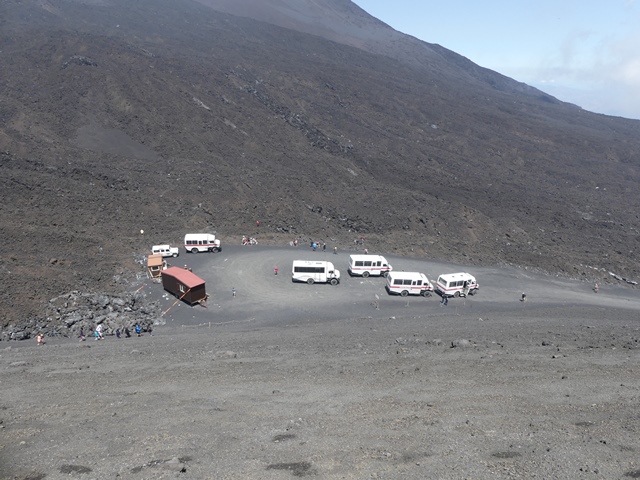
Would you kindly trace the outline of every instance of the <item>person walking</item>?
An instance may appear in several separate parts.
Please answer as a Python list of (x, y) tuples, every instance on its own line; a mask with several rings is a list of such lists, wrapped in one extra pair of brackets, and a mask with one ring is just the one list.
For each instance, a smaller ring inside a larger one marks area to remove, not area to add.
[(237, 292), (234, 286), (232, 289), (232, 297), (236, 298), (235, 297), (237, 296)]
[(336, 254), (337, 254), (337, 246), (334, 246), (333, 253)]
[(275, 267), (274, 268), (274, 275), (277, 276), (278, 274), (278, 272), (279, 270), (277, 266)]
[(141, 337), (142, 333), (141, 325), (137, 324), (135, 326), (135, 331), (138, 337)]
[(80, 329), (79, 336), (78, 336), (80, 340), (78, 341), (82, 342), (86, 340), (86, 338), (82, 326)]
[(524, 291), (521, 296), (520, 302), (521, 300), (521, 302), (525, 302), (527, 301), (527, 297)]
[(323, 252), (326, 252), (326, 243), (323, 243), (323, 247), (322, 248)]

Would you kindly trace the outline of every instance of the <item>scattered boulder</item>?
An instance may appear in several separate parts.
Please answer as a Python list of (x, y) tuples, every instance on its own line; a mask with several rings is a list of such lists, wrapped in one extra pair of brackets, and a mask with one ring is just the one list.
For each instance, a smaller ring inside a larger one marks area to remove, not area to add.
[(237, 353), (232, 351), (219, 351), (215, 352), (215, 358), (237, 358)]
[(451, 348), (466, 348), (472, 345), (470, 341), (466, 339), (459, 338), (454, 341), (451, 342)]

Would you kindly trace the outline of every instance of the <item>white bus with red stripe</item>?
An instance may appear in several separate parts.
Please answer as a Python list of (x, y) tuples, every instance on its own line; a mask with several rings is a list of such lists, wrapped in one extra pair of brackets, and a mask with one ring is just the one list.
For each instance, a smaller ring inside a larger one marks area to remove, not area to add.
[(455, 297), (471, 295), (475, 295), (479, 289), (479, 285), (474, 276), (470, 275), (469, 273), (461, 272), (462, 273), (444, 274), (439, 276), (436, 283), (436, 291), (439, 295), (449, 297)]
[(365, 277), (374, 276), (387, 276), (388, 272), (392, 271), (392, 267), (383, 256), (377, 255), (350, 255), (348, 269), (349, 274), (353, 276), (361, 276)]
[(412, 295), (417, 295), (430, 296), (433, 290), (433, 286), (428, 279), (425, 274), (418, 272), (402, 272), (392, 271), (386, 276), (387, 280), (386, 289), (389, 294), (395, 294), (403, 296)]

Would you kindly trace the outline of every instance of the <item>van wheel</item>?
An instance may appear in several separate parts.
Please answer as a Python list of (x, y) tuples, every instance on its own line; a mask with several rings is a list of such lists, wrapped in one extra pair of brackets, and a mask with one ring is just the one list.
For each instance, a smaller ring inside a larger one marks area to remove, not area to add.
[(218, 253), (220, 251), (219, 248), (215, 247), (212, 249), (213, 254), (214, 253)]
[(175, 258), (179, 256), (177, 255), (179, 254), (175, 253), (171, 255)]
[(369, 277), (369, 272), (365, 271), (366, 272), (363, 272), (362, 276), (365, 278)]
[(404, 291), (401, 291), (400, 295), (403, 297), (406, 297), (408, 295), (408, 291), (406, 290), (402, 290)]
[(310, 278), (307, 281), (308, 284), (311, 285), (314, 283), (314, 279)]
[(474, 290), (470, 290), (469, 295), (474, 296), (477, 292), (477, 291), (475, 288)]
[(453, 296), (456, 297), (460, 297), (460, 292), (458, 291), (456, 291)]
[(196, 248), (192, 248), (191, 251), (191, 253), (198, 253), (198, 249)]
[(427, 290), (423, 290), (421, 293), (422, 296), (427, 297), (431, 296), (431, 292)]
[(338, 284), (338, 280), (336, 278), (332, 278), (330, 281), (330, 283), (333, 287), (334, 286)]
[(382, 274), (382, 275), (384, 278), (388, 277), (389, 273), (388, 271), (384, 271)]

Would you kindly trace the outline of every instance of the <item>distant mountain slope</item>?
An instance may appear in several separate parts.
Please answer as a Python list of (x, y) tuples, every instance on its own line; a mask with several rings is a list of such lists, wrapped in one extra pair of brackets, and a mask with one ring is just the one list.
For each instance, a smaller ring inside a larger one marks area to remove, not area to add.
[(195, 0), (213, 9), (239, 16), (249, 18), (309, 34), (354, 47), (376, 54), (381, 54), (407, 63), (415, 67), (421, 67), (436, 75), (459, 76), (463, 73), (500, 91), (524, 93), (538, 97), (551, 102), (558, 102), (555, 98), (534, 88), (477, 65), (464, 57), (436, 44), (431, 44), (397, 31), (374, 17), (349, 0), (241, 0)]
[[(43, 303), (55, 295), (74, 289), (121, 290), (132, 272), (142, 272), (143, 257), (154, 243), (179, 243), (188, 231), (216, 231), (224, 243), (237, 242), (243, 234), (258, 236), (262, 243), (286, 244), (296, 238), (321, 240), (350, 250), (356, 237), (366, 236), (370, 251), (387, 251), (452, 260), (467, 264), (515, 264), (583, 278), (609, 279), (608, 270), (629, 278), (640, 277), (639, 237), (640, 122), (589, 113), (476, 65), (451, 51), (398, 34), (348, 2), (328, 1), (307, 2), (320, 10), (291, 12), (294, 4), (271, 0), (258, 3), (271, 14), (280, 10), (307, 26), (330, 10), (335, 31), (352, 38), (351, 25), (363, 25), (357, 36), (375, 36), (378, 48), (415, 57), (419, 62), (348, 45), (294, 29), (227, 13), (191, 0), (24, 0), (0, 3), (0, 120), (0, 237), (0, 289), (25, 293), (0, 297), (5, 322), (39, 318)], [(413, 46), (427, 53), (413, 56)]]

